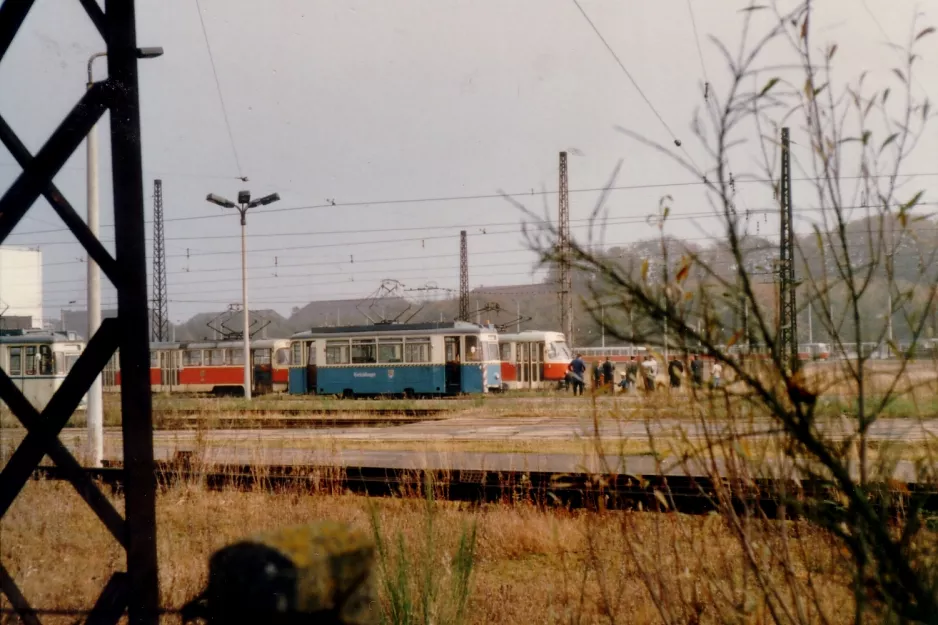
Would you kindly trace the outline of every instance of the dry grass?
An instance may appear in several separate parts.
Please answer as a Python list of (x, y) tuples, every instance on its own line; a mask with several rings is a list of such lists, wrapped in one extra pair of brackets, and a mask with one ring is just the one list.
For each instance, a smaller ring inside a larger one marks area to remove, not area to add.
[[(660, 607), (682, 622), (724, 622), (736, 616), (744, 622), (763, 622), (767, 606), (747, 569), (737, 540), (721, 517), (689, 517), (671, 514), (540, 511), (530, 507), (495, 505), (472, 510), (452, 504), (437, 504), (434, 522), (435, 574), (443, 585), (451, 574), (448, 563), (465, 528), (476, 524), (478, 531), (477, 557), (469, 606), (469, 623), (583, 623), (600, 622), (662, 622)], [(385, 537), (403, 536), (406, 548), (416, 553), (424, 546), (425, 506), (420, 500), (369, 500), (360, 497), (326, 494), (310, 495), (227, 492), (207, 493), (193, 486), (179, 486), (162, 493), (158, 500), (158, 537), (163, 605), (175, 608), (197, 593), (205, 582), (207, 558), (213, 550), (252, 532), (320, 519), (336, 519), (370, 531), (369, 508), (375, 505)], [(1, 524), (3, 561), (35, 606), (82, 609), (90, 606), (110, 571), (121, 566), (120, 550), (70, 488), (60, 483), (31, 482)], [(851, 621), (849, 593), (841, 553), (828, 536), (799, 523), (785, 523), (793, 580), (784, 581), (781, 523), (758, 522), (751, 528), (770, 579), (780, 584), (783, 595), (787, 584), (808, 585), (822, 594), (821, 607), (834, 624)], [(72, 622), (48, 617), (43, 622)], [(413, 570), (416, 584), (421, 571)], [(810, 604), (810, 592), (802, 598)]]

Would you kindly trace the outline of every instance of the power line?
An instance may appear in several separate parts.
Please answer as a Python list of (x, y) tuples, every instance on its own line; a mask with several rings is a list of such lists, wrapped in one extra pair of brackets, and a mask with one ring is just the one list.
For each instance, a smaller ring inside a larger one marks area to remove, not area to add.
[(667, 131), (671, 136), (676, 146), (680, 147), (688, 157), (697, 169), (699, 169), (691, 156), (683, 146), (681, 142), (645, 94), (619, 57), (604, 37), (577, 0), (572, 0), (574, 4), (613, 58), (626, 76)]
[[(466, 195), (410, 198), (406, 199), (383, 199), (340, 203), (342, 202), (264, 209), (263, 213), (287, 212), (305, 210), (350, 208), (370, 206), (466, 201), (504, 198), (509, 197), (518, 198), (527, 196), (534, 197), (558, 194), (557, 190), (545, 190), (537, 191), (532, 189), (522, 192)], [(608, 191), (625, 191), (675, 187), (696, 186), (708, 184), (702, 181), (684, 181), (680, 182), (621, 185), (605, 187), (570, 189), (568, 193), (592, 193)], [(163, 223), (225, 218), (225, 214), (211, 214), (213, 215), (165, 218)], [(8, 236), (31, 236), (39, 234), (70, 233), (66, 227), (55, 229), (12, 233)], [(744, 178), (735, 180), (736, 184), (758, 184), (773, 183), (768, 179)], [(839, 180), (856, 180), (870, 178), (886, 178), (892, 175), (883, 174), (876, 176), (840, 176)], [(895, 177), (927, 177), (938, 176), (938, 172), (925, 172), (921, 173), (899, 174)], [(812, 177), (792, 178), (793, 182), (808, 182), (818, 180)], [(113, 224), (102, 224), (101, 228), (113, 228)]]
[(203, 34), (211, 65), (217, 92), (221, 106), (226, 127), (239, 178), (244, 178), (240, 160), (238, 155), (226, 106), (223, 98), (216, 66), (208, 36), (205, 23), (200, 4), (200, 0), (196, 0), (196, 5)]
[(687, 5), (692, 27), (697, 50), (703, 76), (708, 89), (710, 83), (705, 64), (701, 47), (697, 25), (692, 5), (691, 0), (687, 0)]

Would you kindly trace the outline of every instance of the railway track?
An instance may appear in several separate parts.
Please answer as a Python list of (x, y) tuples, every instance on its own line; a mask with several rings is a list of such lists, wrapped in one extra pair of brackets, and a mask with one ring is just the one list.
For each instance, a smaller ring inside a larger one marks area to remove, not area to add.
[[(199, 483), (211, 490), (235, 489), (249, 491), (316, 493), (352, 493), (371, 496), (398, 497), (423, 497), (423, 487), (431, 483), (435, 498), (476, 504), (487, 503), (527, 504), (578, 509), (676, 511), (688, 514), (705, 514), (717, 509), (718, 492), (731, 492), (731, 504), (738, 509), (757, 507), (770, 517), (775, 516), (782, 501), (792, 497), (807, 496), (824, 499), (829, 489), (826, 483), (803, 481), (796, 487), (793, 483), (780, 484), (768, 479), (746, 481), (746, 485), (734, 484), (725, 479), (716, 484), (710, 478), (690, 476), (630, 475), (600, 476), (584, 473), (561, 474), (534, 471), (420, 470), (360, 466), (264, 465), (195, 466), (188, 454), (181, 453), (172, 461), (156, 462), (155, 477), (159, 485), (166, 488), (178, 483)], [(907, 509), (910, 498), (920, 499), (923, 511), (938, 512), (938, 490), (916, 484), (892, 485), (882, 492), (888, 493), (877, 505), (893, 510)], [(93, 478), (115, 490), (122, 489), (123, 472), (116, 462), (102, 468), (85, 469)], [(53, 466), (42, 466), (32, 474), (35, 479), (64, 479), (64, 472)], [(794, 515), (790, 506), (785, 514)]]
[(445, 409), (429, 408), (374, 408), (361, 410), (295, 409), (245, 410), (220, 413), (197, 409), (154, 411), (153, 416), (155, 429), (197, 429), (205, 427), (230, 429), (241, 428), (253, 429), (294, 428), (306, 428), (313, 429), (343, 427), (383, 427), (444, 419)]

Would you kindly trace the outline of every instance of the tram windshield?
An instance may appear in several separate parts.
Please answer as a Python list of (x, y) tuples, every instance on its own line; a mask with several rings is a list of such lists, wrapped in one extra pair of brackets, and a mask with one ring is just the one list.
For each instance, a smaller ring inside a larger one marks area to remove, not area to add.
[(554, 341), (550, 343), (549, 342), (547, 354), (549, 359), (554, 360), (560, 360), (564, 361), (571, 360), (572, 356), (568, 347), (564, 341)]
[(500, 360), (499, 347), (498, 343), (494, 342), (483, 342), (484, 358), (485, 361), (495, 361)]

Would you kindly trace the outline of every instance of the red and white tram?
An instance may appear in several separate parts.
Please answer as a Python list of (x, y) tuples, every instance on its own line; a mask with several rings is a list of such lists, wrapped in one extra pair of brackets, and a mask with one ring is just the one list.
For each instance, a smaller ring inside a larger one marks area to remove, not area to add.
[(499, 334), (502, 385), (505, 390), (532, 389), (540, 389), (556, 387), (564, 381), (568, 367), (573, 358), (562, 333), (558, 332), (530, 330), (514, 334)]
[[(185, 393), (212, 393), (218, 395), (244, 395), (244, 376), (243, 341), (203, 341), (164, 343), (150, 343), (150, 381), (152, 392)], [(287, 392), (290, 360), (290, 339), (258, 339), (251, 342), (252, 393)], [(104, 372), (103, 384), (105, 391), (118, 391), (120, 386), (119, 358), (116, 354)]]

